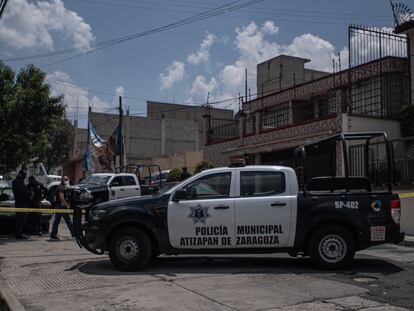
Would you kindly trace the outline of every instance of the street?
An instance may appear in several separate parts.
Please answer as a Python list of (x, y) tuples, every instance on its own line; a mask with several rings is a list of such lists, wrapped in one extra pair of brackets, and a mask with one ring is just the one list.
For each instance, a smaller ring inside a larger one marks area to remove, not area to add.
[[(119, 272), (112, 267), (107, 256), (95, 256), (78, 247), (73, 240), (68, 239), (58, 242), (51, 242), (45, 237), (33, 237), (27, 241), (17, 241), (3, 235), (0, 239), (1, 255), (1, 290), (12, 302), (11, 310), (19, 310), (20, 306), (28, 310), (143, 310), (332, 310), (413, 310), (414, 302), (414, 247), (385, 245), (359, 252), (352, 266), (344, 271), (321, 271), (314, 268), (308, 258), (291, 258), (286, 255), (260, 255), (208, 256), (173, 256), (157, 258), (146, 271), (133, 273)], [(68, 236), (68, 231), (62, 230), (62, 236)]]

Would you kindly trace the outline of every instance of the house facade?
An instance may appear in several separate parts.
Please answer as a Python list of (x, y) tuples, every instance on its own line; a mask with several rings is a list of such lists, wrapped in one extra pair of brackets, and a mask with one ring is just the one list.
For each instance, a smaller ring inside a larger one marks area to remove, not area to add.
[[(231, 159), (243, 157), (247, 164), (269, 164), (293, 166), (293, 152), (295, 148), (308, 142), (339, 133), (370, 131), (385, 131), (391, 140), (395, 141), (402, 154), (411, 153), (414, 161), (414, 146), (411, 142), (399, 144), (402, 139), (399, 120), (402, 108), (410, 103), (410, 71), (407, 53), (407, 38), (386, 33), (393, 40), (397, 41), (396, 53), (379, 53), (370, 60), (358, 63), (358, 58), (354, 57), (348, 69), (332, 73), (307, 70), (304, 66), (310, 60), (282, 55), (257, 65), (257, 88), (259, 96), (255, 99), (245, 102), (237, 118), (229, 119), (226, 124), (216, 125), (214, 116), (205, 115), (206, 134), (204, 152), (204, 158), (216, 166), (228, 165)], [(330, 159), (328, 153), (321, 149), (314, 157), (314, 170), (322, 174), (326, 170)], [(349, 151), (352, 163), (351, 174), (358, 175), (362, 170), (358, 167), (360, 146), (349, 145)], [(373, 152), (378, 165), (374, 170), (382, 170), (385, 154), (381, 145)], [(335, 163), (337, 174), (341, 175), (343, 171), (341, 154), (336, 150)], [(405, 167), (401, 177), (408, 178), (410, 173)], [(414, 165), (410, 169), (414, 174)]]

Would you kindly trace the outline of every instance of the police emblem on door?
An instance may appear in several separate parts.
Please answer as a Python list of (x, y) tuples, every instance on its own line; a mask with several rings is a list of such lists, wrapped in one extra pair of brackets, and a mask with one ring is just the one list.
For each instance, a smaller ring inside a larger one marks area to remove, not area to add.
[(206, 223), (206, 219), (211, 216), (208, 212), (209, 207), (205, 206), (201, 206), (199, 203), (197, 206), (190, 206), (190, 213), (188, 216), (188, 217), (193, 219), (193, 224), (201, 223), (205, 225)]

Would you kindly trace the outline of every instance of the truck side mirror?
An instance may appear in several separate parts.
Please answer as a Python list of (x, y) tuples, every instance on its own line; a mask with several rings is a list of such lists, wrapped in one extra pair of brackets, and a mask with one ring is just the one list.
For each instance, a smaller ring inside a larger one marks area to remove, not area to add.
[(180, 202), (178, 201), (182, 200), (186, 199), (187, 195), (187, 193), (186, 189), (179, 189), (174, 193), (173, 200), (175, 202)]

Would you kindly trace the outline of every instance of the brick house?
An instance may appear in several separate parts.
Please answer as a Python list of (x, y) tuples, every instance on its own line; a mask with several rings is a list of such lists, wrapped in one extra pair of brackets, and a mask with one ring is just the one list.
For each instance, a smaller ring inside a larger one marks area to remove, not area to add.
[[(213, 117), (205, 115), (206, 134), (204, 152), (204, 158), (216, 166), (228, 165), (229, 159), (243, 156), (248, 164), (266, 164), (293, 165), (293, 150), (298, 146), (310, 141), (338, 133), (365, 131), (386, 131), (393, 141), (401, 138), (399, 118), (401, 108), (409, 103), (409, 72), (406, 51), (402, 51), (400, 56), (385, 56), (363, 63), (352, 66), (348, 69), (332, 73), (309, 70), (304, 68), (307, 59), (282, 55), (257, 65), (257, 89), (260, 96), (244, 103), (241, 111), (224, 125), (216, 125)], [(326, 168), (329, 154), (323, 150), (314, 155), (316, 171), (323, 172)], [(341, 156), (337, 149), (335, 163), (338, 175), (342, 172)]]

